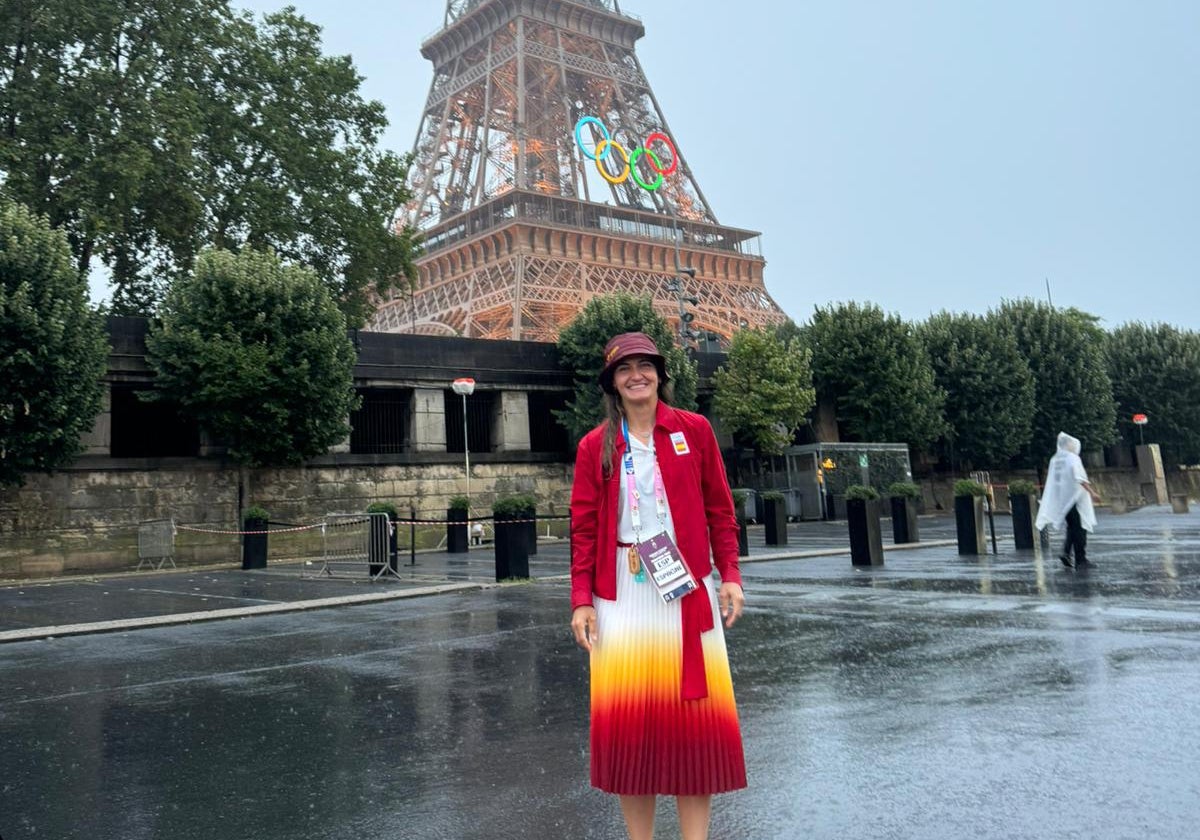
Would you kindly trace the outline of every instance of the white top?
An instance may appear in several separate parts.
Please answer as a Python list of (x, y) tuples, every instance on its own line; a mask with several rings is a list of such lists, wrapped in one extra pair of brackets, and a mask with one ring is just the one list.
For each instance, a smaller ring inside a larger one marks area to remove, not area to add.
[[(654, 490), (654, 452), (652, 443), (648, 447), (631, 434), (629, 438), (634, 459), (634, 476), (639, 494), (639, 501), (641, 524), (641, 536), (643, 540), (662, 532), (665, 528), (660, 524), (656, 510)], [(636, 541), (628, 503), (627, 480), (623, 456), (616, 467), (620, 470), (620, 483), (618, 505), (619, 514), (617, 536), (619, 542), (632, 543)], [(665, 529), (674, 541), (675, 535), (669, 499), (666, 501)]]
[(1040, 503), (1036, 526), (1040, 531), (1048, 527), (1054, 530), (1059, 530), (1072, 507), (1077, 508), (1082, 526), (1086, 531), (1093, 531), (1096, 523), (1096, 516), (1091, 496), (1083, 486), (1083, 482), (1088, 482), (1088, 475), (1079, 456), (1080, 446), (1079, 440), (1065, 433), (1060, 433), (1058, 440), (1058, 452), (1050, 459), (1045, 485)]

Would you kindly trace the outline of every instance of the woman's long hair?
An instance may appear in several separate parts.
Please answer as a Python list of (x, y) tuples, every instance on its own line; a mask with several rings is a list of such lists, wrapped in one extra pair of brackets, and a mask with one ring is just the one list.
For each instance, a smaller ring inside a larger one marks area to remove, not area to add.
[[(603, 476), (607, 481), (613, 473), (613, 461), (617, 436), (621, 434), (621, 425), (624, 413), (620, 397), (614, 392), (605, 391), (602, 395), (602, 401), (605, 417), (605, 427), (602, 445), (601, 460)], [(673, 399), (673, 390), (671, 382), (667, 380), (662, 366), (657, 365), (659, 377), (657, 392), (658, 400), (670, 406)]]

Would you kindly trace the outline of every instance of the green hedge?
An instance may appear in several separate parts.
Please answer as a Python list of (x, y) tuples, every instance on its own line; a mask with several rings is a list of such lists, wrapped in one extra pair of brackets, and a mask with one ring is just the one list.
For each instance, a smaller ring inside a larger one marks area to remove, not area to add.
[(847, 485), (844, 496), (847, 501), (853, 500), (870, 501), (879, 499), (879, 492), (874, 488), (869, 486), (858, 484)]
[(1024, 479), (1018, 479), (1010, 482), (1008, 486), (1008, 492), (1009, 496), (1017, 496), (1037, 494), (1037, 485), (1032, 481)]
[(954, 494), (957, 498), (961, 496), (982, 497), (987, 496), (987, 488), (981, 483), (968, 479), (963, 479), (955, 482), (954, 487)]

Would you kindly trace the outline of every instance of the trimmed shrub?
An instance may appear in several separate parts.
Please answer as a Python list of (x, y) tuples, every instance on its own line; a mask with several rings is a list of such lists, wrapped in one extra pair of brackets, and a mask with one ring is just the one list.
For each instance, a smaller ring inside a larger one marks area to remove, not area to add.
[(987, 495), (987, 488), (981, 483), (968, 479), (963, 479), (955, 482), (954, 487), (954, 495), (957, 497), (969, 496), (974, 497), (983, 497)]
[(375, 513), (386, 513), (391, 521), (395, 522), (398, 518), (398, 511), (394, 504), (387, 502), (372, 502), (367, 506), (366, 511), (368, 514)]
[(1016, 496), (1037, 494), (1037, 485), (1032, 481), (1024, 479), (1018, 479), (1010, 482), (1008, 486), (1008, 492), (1009, 496)]
[(879, 499), (879, 494), (875, 488), (869, 486), (854, 484), (847, 487), (844, 495), (846, 500), (854, 500), (869, 501)]
[(917, 484), (910, 482), (894, 482), (888, 486), (888, 494), (892, 497), (898, 497), (912, 499), (919, 499), (921, 496), (921, 488)]
[(243, 524), (252, 520), (269, 521), (269, 512), (265, 509), (259, 506), (252, 506), (244, 510), (243, 517)]

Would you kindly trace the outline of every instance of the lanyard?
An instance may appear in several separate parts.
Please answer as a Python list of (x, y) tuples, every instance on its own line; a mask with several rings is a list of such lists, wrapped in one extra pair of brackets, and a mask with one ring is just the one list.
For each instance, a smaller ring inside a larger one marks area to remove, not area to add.
[[(637, 489), (632, 448), (628, 428), (627, 420), (622, 418), (622, 432), (626, 448), (623, 458), (623, 465), (626, 478), (626, 492), (631, 521), (637, 543), (641, 541), (640, 532), (641, 528), (640, 495)], [(666, 530), (666, 496), (660, 468), (655, 454), (654, 467), (654, 480), (655, 508), (662, 530)]]

